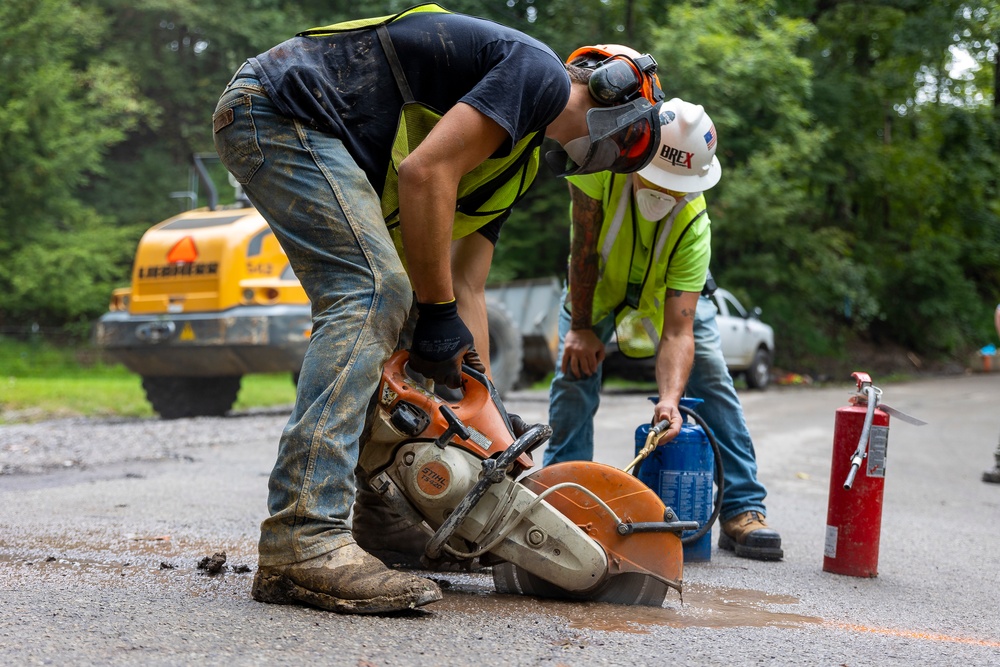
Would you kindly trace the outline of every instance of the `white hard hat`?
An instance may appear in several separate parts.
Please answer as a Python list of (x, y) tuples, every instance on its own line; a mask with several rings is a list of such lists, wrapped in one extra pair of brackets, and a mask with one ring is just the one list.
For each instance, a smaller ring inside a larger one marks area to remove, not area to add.
[(714, 124), (701, 105), (695, 105), (676, 98), (663, 103), (659, 113), (661, 128), (659, 147), (651, 162), (637, 173), (644, 179), (660, 187), (679, 192), (698, 192), (707, 190), (717, 184), (721, 177), (721, 166), (715, 156), (717, 145), (717, 134)]

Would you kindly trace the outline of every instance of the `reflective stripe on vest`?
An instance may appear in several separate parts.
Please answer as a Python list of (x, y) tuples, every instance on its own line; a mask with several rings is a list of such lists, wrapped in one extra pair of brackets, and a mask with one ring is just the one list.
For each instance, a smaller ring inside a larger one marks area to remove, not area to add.
[[(638, 228), (630, 237), (622, 233), (632, 197), (632, 180), (626, 178), (613, 213), (605, 217), (602, 232), (598, 279), (594, 294), (593, 323), (599, 322), (610, 315), (615, 315), (619, 349), (629, 357), (647, 357), (653, 355), (662, 333), (667, 272), (673, 248), (668, 248), (668, 243), (675, 227), (679, 227), (674, 246), (682, 241), (685, 230), (706, 212), (705, 200), (700, 192), (690, 193), (681, 198), (667, 216), (657, 224), (658, 229), (650, 251), (646, 256), (643, 283), (630, 287), (632, 264), (637, 260)], [(609, 209), (615, 193), (614, 176), (605, 203), (605, 210)]]

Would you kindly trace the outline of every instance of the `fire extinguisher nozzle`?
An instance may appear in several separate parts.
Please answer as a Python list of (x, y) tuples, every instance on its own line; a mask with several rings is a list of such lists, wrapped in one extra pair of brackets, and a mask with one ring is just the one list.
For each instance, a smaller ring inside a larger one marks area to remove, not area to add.
[(844, 490), (850, 490), (853, 485), (854, 480), (859, 467), (859, 463), (852, 463), (851, 468), (845, 481), (843, 486)]

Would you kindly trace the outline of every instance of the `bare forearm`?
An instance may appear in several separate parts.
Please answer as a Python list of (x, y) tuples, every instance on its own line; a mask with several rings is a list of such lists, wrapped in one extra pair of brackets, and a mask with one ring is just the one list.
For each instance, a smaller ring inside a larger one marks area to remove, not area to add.
[(476, 350), (490, 375), (488, 320), (485, 295), (485, 287), (494, 250), (492, 243), (477, 232), (452, 243), (452, 264), (451, 269), (454, 292), (458, 305), (459, 314), (474, 336)]
[(597, 246), (603, 214), (601, 202), (585, 195), (577, 188), (570, 186), (573, 205), (573, 229), (569, 270), (569, 278), (572, 313), (571, 328), (576, 329), (591, 329), (593, 322), (593, 299), (598, 278), (599, 264), (599, 256)]
[(694, 355), (694, 346), (693, 324), (697, 303), (697, 294), (672, 290), (668, 290), (665, 296), (665, 319), (662, 337), (657, 351), (656, 364), (656, 374), (659, 397), (660, 401), (678, 404), (686, 386), (693, 363)]
[(400, 226), (409, 274), (418, 301), (424, 303), (438, 303), (450, 301), (454, 296), (449, 262), (441, 261), (442, 248), (449, 248), (451, 241), (455, 202), (455, 196), (444, 188), (436, 188), (429, 184), (404, 179), (401, 172), (399, 188), (400, 201), (407, 204), (400, 211)]
[(694, 349), (694, 343), (693, 338), (684, 336), (678, 337), (665, 337), (661, 339), (656, 358), (656, 377), (659, 399), (677, 405), (682, 396), (688, 380), (693, 363)]

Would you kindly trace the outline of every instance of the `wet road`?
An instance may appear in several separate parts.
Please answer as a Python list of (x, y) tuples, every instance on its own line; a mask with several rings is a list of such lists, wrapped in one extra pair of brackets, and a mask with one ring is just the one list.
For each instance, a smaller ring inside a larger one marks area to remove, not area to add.
[[(919, 429), (894, 419), (891, 426), (878, 578), (861, 580), (822, 572), (834, 411), (845, 404), (850, 386), (741, 392), (757, 450), (760, 477), (768, 487), (769, 520), (784, 536), (785, 560), (775, 563), (744, 560), (714, 548), (711, 561), (686, 566), (684, 602), (672, 591), (661, 609), (545, 601), (494, 594), (489, 575), (432, 574), (445, 588), (445, 599), (421, 612), (403, 616), (347, 617), (304, 608), (261, 605), (249, 599), (258, 524), (263, 515), (267, 480), (284, 411), (244, 413), (230, 418), (161, 422), (153, 420), (72, 420), (0, 427), (0, 664), (320, 664), (365, 667), (388, 665), (826, 665), (1000, 665), (1000, 538), (1000, 486), (980, 483), (981, 470), (991, 466), (1000, 426), (1000, 373), (882, 384), (885, 403), (931, 423)], [(649, 418), (646, 399), (638, 394), (607, 394), (598, 417), (598, 460), (622, 467), (632, 459), (632, 431)], [(545, 394), (521, 392), (508, 399), (508, 408), (530, 421), (545, 419)], [(225, 551), (226, 565), (213, 575), (201, 561)]]

